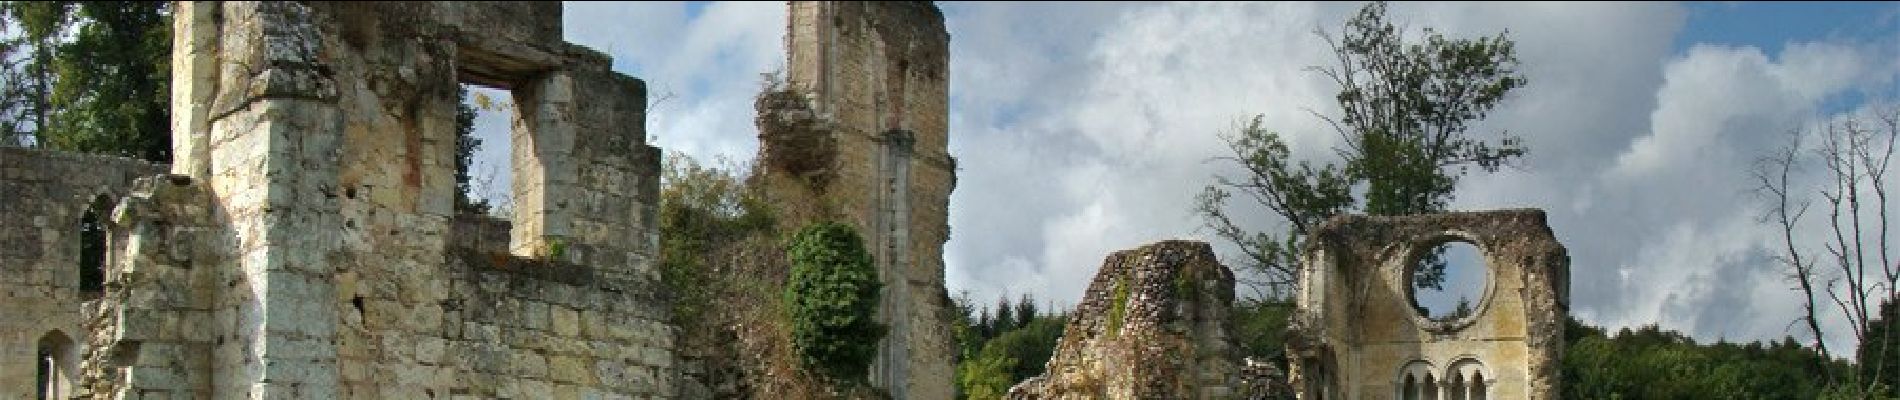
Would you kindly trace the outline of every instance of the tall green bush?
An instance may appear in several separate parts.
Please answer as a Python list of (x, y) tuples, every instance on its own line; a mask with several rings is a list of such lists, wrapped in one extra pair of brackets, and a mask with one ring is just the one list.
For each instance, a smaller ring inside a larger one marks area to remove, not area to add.
[(885, 327), (873, 320), (882, 286), (860, 236), (850, 226), (835, 222), (821, 222), (804, 227), (792, 237), (787, 253), (793, 267), (785, 294), (791, 320), (793, 343), (800, 361), (807, 367), (835, 379), (850, 381), (862, 381), (876, 352), (876, 345), (885, 333)]

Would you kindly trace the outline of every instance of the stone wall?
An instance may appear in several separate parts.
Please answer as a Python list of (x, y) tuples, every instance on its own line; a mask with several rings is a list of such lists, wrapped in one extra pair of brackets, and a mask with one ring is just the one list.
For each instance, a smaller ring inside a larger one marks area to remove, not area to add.
[(220, 284), (241, 280), (232, 272), (221, 267), (227, 258), (228, 231), (217, 225), (205, 187), (184, 175), (164, 175), (139, 178), (107, 222), (111, 250), (103, 299), (87, 304), (87, 341), (81, 373), (84, 385), (77, 393), (81, 395), (124, 394), (112, 397), (207, 398), (217, 393), (212, 385), (215, 375), (212, 362), (217, 341), (227, 337), (221, 327), (230, 326), (230, 313), (218, 313)]
[(1011, 388), (1007, 397), (1020, 400), (1053, 399), (1233, 399), (1241, 388), (1241, 366), (1237, 348), (1229, 335), (1234, 284), (1232, 272), (1218, 262), (1210, 246), (1203, 242), (1170, 240), (1112, 253), (1103, 263), (1074, 312), (1041, 376), (1033, 377)]
[[(174, 175), (156, 175), (165, 168), (132, 161), (21, 149), (0, 149), (0, 196), (4, 196), (0, 285), (9, 307), (0, 308), (0, 398), (32, 397), (37, 342), (54, 330), (69, 339), (61, 347), (78, 396), (109, 398), (668, 398), (675, 394), (674, 327), (654, 269), (659, 151), (646, 143), (644, 83), (611, 71), (606, 55), (561, 41), (559, 3), (443, 2), (178, 2), (174, 11)], [(472, 83), (512, 90), (519, 108), (513, 136), (514, 212), (510, 222), (453, 214), (457, 83)], [(102, 299), (82, 308), (73, 233), (88, 202), (100, 194), (124, 204), (106, 218), (108, 252)]]
[[(1288, 334), (1289, 378), (1303, 398), (1398, 398), (1406, 376), (1425, 389), (1451, 390), (1453, 381), (1484, 382), (1464, 386), (1480, 399), (1551, 399), (1557, 396), (1565, 314), (1567, 309), (1568, 259), (1564, 247), (1554, 239), (1541, 210), (1504, 210), (1395, 217), (1337, 216), (1316, 229), (1304, 245), (1302, 275)], [(1486, 286), (1471, 315), (1447, 320), (1433, 320), (1422, 315), (1411, 306), (1409, 270), (1430, 249), (1450, 241), (1469, 242), (1478, 248), (1487, 267)]]
[[(111, 215), (110, 207), (131, 192), (134, 179), (163, 171), (163, 166), (130, 159), (0, 147), (0, 305), (0, 365), (0, 398), (34, 398), (41, 340), (58, 347), (59, 373), (72, 381), (79, 375), (78, 366), (86, 338), (82, 303), (100, 294), (80, 291), (81, 269), (79, 237), (82, 217), (89, 211), (102, 221)], [(106, 199), (99, 208), (99, 199)]]
[(942, 246), (949, 234), (947, 210), (950, 193), (955, 184), (955, 161), (948, 153), (948, 35), (941, 12), (928, 2), (791, 2), (788, 14), (788, 71), (782, 92), (762, 94), (759, 117), (763, 184), (768, 195), (788, 210), (785, 221), (790, 228), (820, 219), (842, 220), (860, 229), (886, 283), (879, 317), (890, 329), (871, 371), (872, 382), (898, 398), (942, 399), (951, 397), (952, 355), (943, 284)]

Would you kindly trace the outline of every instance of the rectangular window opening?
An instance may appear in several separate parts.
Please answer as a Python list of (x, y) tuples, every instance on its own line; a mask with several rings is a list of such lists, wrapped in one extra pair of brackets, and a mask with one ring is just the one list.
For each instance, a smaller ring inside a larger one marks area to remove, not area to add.
[(456, 211), (462, 214), (480, 214), (507, 221), (513, 216), (514, 202), (511, 191), (513, 182), (512, 146), (516, 112), (513, 96), (509, 90), (462, 82), (457, 116)]

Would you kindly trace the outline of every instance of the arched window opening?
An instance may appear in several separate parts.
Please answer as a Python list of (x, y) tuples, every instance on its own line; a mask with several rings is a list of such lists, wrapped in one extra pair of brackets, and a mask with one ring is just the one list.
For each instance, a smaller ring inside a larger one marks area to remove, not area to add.
[(73, 364), (72, 341), (60, 332), (54, 331), (46, 334), (40, 339), (36, 353), (36, 398), (40, 400), (69, 398), (72, 394)]
[(1414, 377), (1409, 374), (1403, 377), (1403, 382), (1401, 389), (1402, 399), (1407, 400), (1419, 400), (1419, 386)]
[(1470, 400), (1485, 400), (1488, 398), (1487, 393), (1487, 386), (1482, 372), (1476, 372), (1470, 382)]
[(1438, 400), (1439, 388), (1435, 378), (1429, 373), (1424, 376), (1421, 397), (1426, 400)]
[(83, 296), (92, 297), (104, 292), (105, 266), (107, 249), (105, 221), (111, 206), (110, 199), (103, 194), (95, 198), (81, 217), (78, 237), (80, 242), (79, 264), (80, 270), (78, 287)]
[(1447, 397), (1452, 400), (1466, 400), (1466, 387), (1464, 377), (1460, 374), (1455, 373), (1450, 376), (1446, 386)]
[(1306, 376), (1303, 391), (1306, 395), (1301, 398), (1323, 400), (1329, 398), (1328, 392), (1332, 386), (1330, 382), (1330, 372), (1317, 360), (1308, 360), (1305, 365), (1303, 372)]

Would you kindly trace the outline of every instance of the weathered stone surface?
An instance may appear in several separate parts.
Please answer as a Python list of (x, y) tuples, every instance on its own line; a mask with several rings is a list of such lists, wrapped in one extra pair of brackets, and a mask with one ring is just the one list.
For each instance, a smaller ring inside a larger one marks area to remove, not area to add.
[[(1565, 248), (1555, 240), (1541, 210), (1525, 209), (1393, 217), (1337, 216), (1316, 229), (1306, 242), (1296, 306), (1287, 337), (1291, 385), (1305, 398), (1400, 398), (1404, 378), (1411, 375), (1420, 387), (1446, 391), (1437, 398), (1448, 398), (1453, 390), (1483, 391), (1483, 399), (1557, 399), (1568, 291), (1568, 258)], [(1475, 244), (1488, 268), (1487, 286), (1470, 316), (1440, 322), (1421, 315), (1411, 304), (1407, 274), (1420, 256), (1449, 240)], [(1482, 381), (1484, 386), (1450, 384), (1454, 381)]]
[[(0, 149), (0, 254), (0, 364), (0, 398), (29, 397), (40, 345), (55, 347), (64, 392), (94, 398), (698, 398), (724, 389), (694, 390), (680, 372), (704, 370), (706, 359), (680, 361), (671, 305), (656, 283), (659, 150), (645, 143), (646, 83), (611, 71), (611, 58), (561, 40), (561, 5), (529, 2), (185, 2), (174, 4), (173, 176), (162, 165), (34, 150)], [(809, 207), (788, 216), (787, 224), (834, 217), (857, 225), (873, 245), (887, 290), (880, 317), (890, 328), (872, 377), (895, 398), (948, 399), (952, 372), (942, 258), (955, 165), (947, 150), (948, 37), (940, 10), (928, 3), (793, 2), (790, 7), (788, 96), (760, 108), (768, 193)], [(518, 109), (512, 135), (513, 215), (506, 221), (454, 212), (455, 97), (458, 82), (510, 89)], [(94, 195), (121, 206), (108, 219), (106, 290), (98, 295), (76, 293), (74, 226)]]
[(895, 398), (946, 399), (952, 397), (952, 348), (943, 275), (943, 246), (949, 235), (947, 208), (955, 182), (955, 161), (948, 153), (948, 34), (941, 11), (930, 2), (791, 2), (787, 29), (788, 69), (784, 85), (762, 95), (758, 101), (761, 169), (757, 182), (782, 212), (784, 226), (791, 229), (816, 220), (839, 220), (853, 225), (864, 237), (885, 285), (878, 317), (890, 329), (872, 366), (871, 381)]
[[(561, 40), (559, 3), (447, 2), (179, 2), (174, 20), (174, 171), (141, 162), (0, 147), (0, 254), (0, 375), (0, 398), (32, 398), (39, 340), (57, 345), (63, 397), (122, 398), (672, 398), (676, 375), (671, 307), (654, 282), (659, 151), (646, 143), (644, 82), (611, 72), (610, 58)], [(515, 212), (513, 222), (456, 214), (452, 206), (457, 82), (504, 87), (517, 91)], [(106, 289), (82, 308), (75, 237), (80, 214), (98, 194), (119, 207), (108, 215)], [(624, 380), (602, 377), (602, 364)]]
[[(78, 368), (88, 340), (84, 302), (98, 298), (102, 293), (80, 289), (81, 259), (79, 241), (82, 217), (90, 211), (100, 222), (112, 218), (112, 207), (134, 190), (136, 179), (165, 171), (165, 167), (131, 159), (0, 147), (0, 398), (33, 399), (39, 353), (43, 345), (52, 355), (69, 394), (83, 371)], [(139, 245), (143, 252), (163, 255), (168, 264), (177, 255), (190, 257), (197, 232), (181, 227), (154, 229), (154, 238)], [(168, 294), (141, 292), (137, 294), (154, 302), (173, 302), (189, 300)], [(141, 272), (162, 279), (174, 271), (155, 270)], [(156, 332), (163, 321), (146, 319)], [(108, 199), (95, 205), (98, 198)]]
[(1114, 253), (1107, 257), (1069, 321), (1043, 375), (1024, 381), (1009, 390), (1008, 399), (1220, 399), (1235, 397), (1240, 385), (1237, 349), (1228, 334), (1234, 285), (1233, 273), (1218, 262), (1210, 246), (1202, 242), (1170, 240)]

